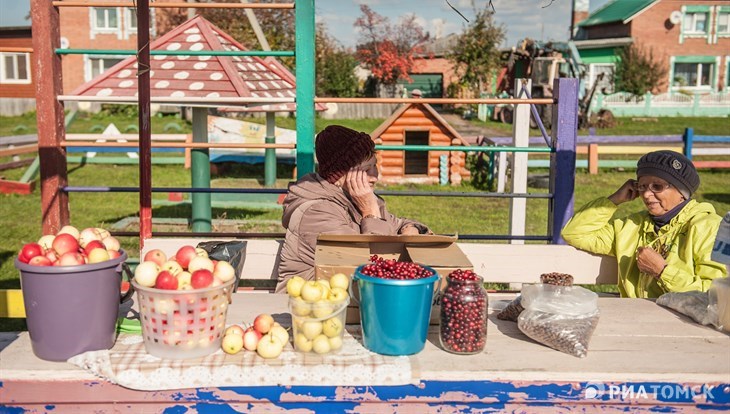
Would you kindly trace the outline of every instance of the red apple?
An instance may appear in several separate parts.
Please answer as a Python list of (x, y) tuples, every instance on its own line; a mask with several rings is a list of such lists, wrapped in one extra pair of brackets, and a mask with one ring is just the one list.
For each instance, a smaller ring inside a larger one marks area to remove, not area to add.
[(19, 260), (24, 263), (28, 263), (31, 259), (37, 256), (43, 255), (44, 251), (41, 245), (37, 243), (26, 243), (22, 248), (18, 256)]
[(191, 285), (194, 289), (198, 289), (205, 288), (209, 286), (213, 283), (214, 278), (212, 272), (203, 268), (192, 273), (191, 278)]
[(250, 351), (255, 351), (260, 340), (262, 336), (262, 334), (256, 331), (253, 327), (248, 327), (244, 332), (243, 336), (244, 348)]
[(50, 250), (46, 252), (45, 257), (49, 259), (52, 263), (54, 263), (58, 260), (58, 256), (55, 252), (54, 250)]
[(163, 251), (159, 249), (153, 249), (146, 253), (144, 257), (143, 261), (152, 261), (158, 264), (158, 266), (162, 266), (167, 261), (167, 257)]
[(56, 255), (62, 256), (66, 253), (73, 252), (77, 252), (79, 248), (78, 242), (74, 236), (70, 234), (66, 233), (61, 234), (57, 235), (52, 244), (53, 250), (58, 254)]
[(155, 282), (155, 288), (159, 289), (172, 290), (176, 290), (178, 286), (178, 282), (176, 277), (166, 271), (161, 271), (157, 276)]
[(232, 280), (235, 276), (235, 271), (233, 267), (229, 263), (225, 261), (220, 261), (215, 263), (213, 272), (214, 276), (224, 283)]
[(36, 266), (51, 266), (54, 264), (45, 256), (40, 255), (42, 256), (36, 256), (31, 259), (28, 263), (28, 264)]
[(88, 242), (84, 248), (83, 246), (83, 251), (87, 254), (93, 250), (93, 249), (100, 248), (106, 250), (106, 248), (103, 243), (99, 240), (94, 240), (89, 242)]
[(194, 246), (189, 245), (185, 245), (180, 248), (175, 255), (178, 263), (185, 269), (187, 269), (191, 259), (197, 256), (196, 250)]
[(274, 320), (272, 316), (268, 314), (261, 314), (256, 317), (254, 321), (253, 326), (255, 330), (262, 334), (266, 334), (270, 331), (274, 324)]
[(119, 251), (121, 246), (119, 242), (116, 238), (112, 236), (109, 236), (101, 240), (107, 250), (114, 251)]
[(110, 259), (114, 259), (119, 257), (121, 256), (121, 252), (119, 251), (108, 251), (110, 258)]
[(68, 266), (81, 265), (86, 264), (83, 257), (79, 252), (71, 251), (73, 252), (68, 252), (62, 255), (58, 260), (57, 265), (60, 266)]

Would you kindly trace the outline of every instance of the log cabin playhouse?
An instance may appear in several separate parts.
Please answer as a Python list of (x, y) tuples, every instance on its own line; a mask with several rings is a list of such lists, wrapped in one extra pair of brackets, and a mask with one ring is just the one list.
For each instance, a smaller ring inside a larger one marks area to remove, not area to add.
[[(370, 135), (377, 145), (420, 145), (443, 146), (470, 146), (459, 133), (427, 103), (410, 103), (400, 107), (374, 131)], [(470, 173), (465, 167), (466, 153), (461, 151), (386, 151), (377, 151), (377, 160), (380, 172), (380, 180), (384, 183), (422, 183), (439, 184), (441, 156), (446, 155), (447, 181), (452, 185), (459, 185), (462, 180), (470, 177)], [(421, 97), (420, 93), (415, 89), (412, 97)]]

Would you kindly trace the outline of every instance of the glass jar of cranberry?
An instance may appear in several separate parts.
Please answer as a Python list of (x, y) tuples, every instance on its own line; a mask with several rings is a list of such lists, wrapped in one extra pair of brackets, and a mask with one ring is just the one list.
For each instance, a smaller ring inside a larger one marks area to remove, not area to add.
[(483, 278), (468, 270), (457, 270), (447, 275), (447, 285), (441, 297), (441, 314), (439, 336), (441, 346), (446, 351), (457, 354), (475, 354), (483, 351), (486, 342), (487, 324), (487, 306), (488, 300), (486, 292), (483, 286)]

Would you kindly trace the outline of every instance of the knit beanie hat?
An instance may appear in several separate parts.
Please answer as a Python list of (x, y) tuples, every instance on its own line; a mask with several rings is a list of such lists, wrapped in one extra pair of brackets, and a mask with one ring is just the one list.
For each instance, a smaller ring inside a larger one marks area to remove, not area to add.
[(637, 167), (637, 177), (648, 176), (655, 176), (663, 179), (679, 190), (682, 195), (687, 199), (699, 188), (700, 183), (700, 179), (696, 169), (692, 162), (682, 154), (673, 151), (665, 150), (661, 150), (648, 153), (642, 156), (638, 162)]
[(319, 165), (319, 175), (330, 183), (334, 183), (347, 173), (349, 169), (358, 165), (369, 158), (375, 152), (375, 145), (369, 134), (357, 131), (338, 125), (332, 125), (327, 127), (317, 135), (315, 144), (316, 150), (316, 155)]

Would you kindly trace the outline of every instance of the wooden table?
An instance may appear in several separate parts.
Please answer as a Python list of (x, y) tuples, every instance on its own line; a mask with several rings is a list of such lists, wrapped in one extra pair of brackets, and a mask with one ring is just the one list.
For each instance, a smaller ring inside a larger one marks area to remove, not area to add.
[[(490, 297), (490, 312), (487, 347), (483, 353), (471, 356), (457, 356), (442, 351), (438, 345), (437, 327), (432, 327), (424, 351), (412, 357), (422, 373), (420, 385), (360, 387), (303, 385), (288, 387), (229, 387), (150, 392), (136, 391), (113, 385), (69, 364), (41, 361), (32, 354), (27, 332), (11, 335), (11, 341), (0, 353), (0, 403), (34, 412), (159, 412), (166, 408), (176, 412), (216, 410), (243, 412), (261, 410), (282, 411), (300, 409), (304, 412), (343, 411), (359, 412), (462, 412), (469, 409), (503, 412), (528, 407), (530, 412), (625, 410), (630, 404), (632, 412), (652, 412), (672, 406), (675, 412), (708, 412), (730, 409), (730, 335), (697, 324), (649, 300), (602, 297), (599, 301), (601, 316), (586, 358), (580, 359), (537, 344), (522, 334), (515, 323), (497, 320), (493, 308), (501, 308), (513, 296), (493, 293)], [(258, 312), (285, 313), (286, 296), (245, 292), (236, 294), (228, 315), (230, 322), (250, 321)]]

